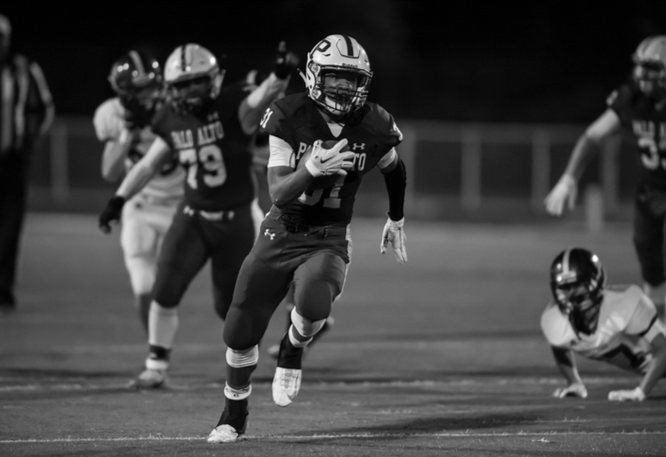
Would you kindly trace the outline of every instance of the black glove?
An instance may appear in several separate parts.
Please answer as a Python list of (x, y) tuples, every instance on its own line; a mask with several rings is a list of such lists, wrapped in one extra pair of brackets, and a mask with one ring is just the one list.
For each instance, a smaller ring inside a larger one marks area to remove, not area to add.
[(124, 198), (120, 196), (115, 196), (109, 200), (105, 208), (102, 212), (99, 217), (99, 226), (101, 230), (105, 233), (111, 233), (111, 223), (119, 221), (121, 216), (121, 212), (125, 202)]
[(291, 73), (291, 72), (297, 68), (300, 59), (291, 51), (287, 52), (285, 41), (280, 41), (278, 48), (277, 57), (275, 62), (273, 71), (277, 78), (283, 80), (287, 78)]

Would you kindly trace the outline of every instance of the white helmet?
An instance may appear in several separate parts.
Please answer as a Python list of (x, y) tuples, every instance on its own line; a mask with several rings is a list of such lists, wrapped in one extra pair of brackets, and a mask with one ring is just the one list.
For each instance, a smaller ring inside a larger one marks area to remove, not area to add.
[(659, 35), (645, 38), (639, 45), (633, 55), (633, 61), (635, 65), (633, 73), (633, 77), (640, 90), (647, 94), (660, 97), (666, 94), (666, 35)]
[[(176, 48), (167, 59), (164, 72), (164, 78), (171, 91), (174, 101), (181, 104), (190, 111), (198, 111), (218, 96), (222, 83), (225, 71), (220, 69), (216, 57), (207, 49), (197, 44), (191, 43)], [(206, 83), (201, 90), (191, 90), (187, 88), (193, 80), (202, 80)]]
[[(362, 107), (366, 101), (372, 76), (370, 63), (366, 52), (356, 39), (345, 35), (335, 34), (328, 36), (319, 42), (308, 54), (305, 76), (301, 75), (305, 82), (309, 97), (321, 108), (335, 118), (341, 117)], [(325, 73), (341, 73), (352, 74), (356, 79), (356, 90), (329, 87), (325, 85)]]

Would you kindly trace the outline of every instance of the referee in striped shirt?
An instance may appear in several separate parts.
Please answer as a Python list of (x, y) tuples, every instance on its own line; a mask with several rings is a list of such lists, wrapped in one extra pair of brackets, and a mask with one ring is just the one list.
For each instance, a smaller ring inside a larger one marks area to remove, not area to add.
[(19, 54), (10, 53), (11, 26), (8, 18), (0, 14), (0, 263), (0, 313), (6, 314), (15, 310), (16, 304), (14, 289), (18, 260), (20, 239), (26, 207), (27, 199), (31, 153), (38, 138), (47, 132), (53, 120), (54, 110), (51, 94), (38, 64)]

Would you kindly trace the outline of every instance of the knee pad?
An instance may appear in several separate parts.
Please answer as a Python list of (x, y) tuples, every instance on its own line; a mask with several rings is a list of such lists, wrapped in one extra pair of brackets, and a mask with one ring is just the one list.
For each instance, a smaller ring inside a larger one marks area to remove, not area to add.
[(234, 350), (230, 348), (227, 348), (226, 355), (226, 359), (227, 363), (230, 367), (237, 368), (242, 368), (250, 366), (257, 365), (259, 357), (258, 345), (256, 345), (246, 350)]
[(311, 337), (320, 331), (327, 319), (322, 319), (314, 322), (307, 319), (300, 315), (294, 306), (291, 312), (291, 321), (295, 328), (302, 336), (307, 337)]

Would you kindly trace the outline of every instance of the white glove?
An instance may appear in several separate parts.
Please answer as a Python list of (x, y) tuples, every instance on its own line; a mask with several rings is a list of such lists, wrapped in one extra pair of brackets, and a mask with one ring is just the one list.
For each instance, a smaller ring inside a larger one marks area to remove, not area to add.
[(404, 224), (404, 217), (398, 221), (394, 221), (388, 218), (383, 230), (380, 251), (383, 255), (386, 251), (386, 247), (390, 241), (396, 260), (402, 264), (408, 261), (405, 244), (406, 237), (403, 226)]
[(577, 184), (575, 178), (568, 174), (564, 174), (560, 179), (556, 185), (546, 197), (544, 201), (547, 212), (552, 215), (561, 215), (565, 204), (565, 202), (570, 210), (574, 208), (577, 191)]
[(632, 390), (621, 390), (613, 391), (609, 392), (608, 399), (610, 401), (643, 401), (647, 398), (641, 387), (637, 387)]
[(587, 391), (585, 386), (581, 383), (575, 382), (564, 388), (558, 388), (554, 391), (553, 396), (557, 398), (573, 397), (586, 398), (587, 396)]
[(305, 166), (312, 176), (317, 177), (339, 174), (340, 175), (346, 175), (348, 170), (353, 166), (353, 159), (355, 155), (352, 151), (339, 152), (348, 144), (348, 139), (341, 139), (332, 149), (323, 149), (321, 140), (315, 141), (311, 155), (305, 164)]

